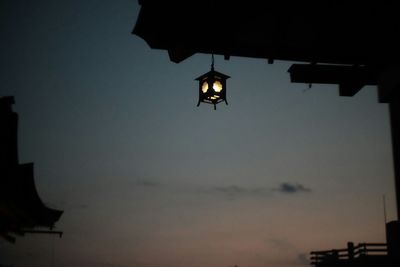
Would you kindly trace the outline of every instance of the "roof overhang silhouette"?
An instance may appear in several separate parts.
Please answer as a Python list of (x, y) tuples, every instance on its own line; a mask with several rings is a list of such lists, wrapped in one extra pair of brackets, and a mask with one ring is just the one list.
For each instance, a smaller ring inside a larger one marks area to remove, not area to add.
[[(274, 1), (267, 2), (257, 1), (163, 1), (140, 0), (141, 9), (133, 33), (144, 39), (151, 48), (167, 50), (171, 61), (178, 63), (197, 53), (215, 54), (224, 55), (227, 60), (231, 56), (267, 59), (271, 64), (275, 59), (309, 64), (295, 64), (289, 70), (292, 82), (340, 84), (340, 95), (353, 96), (363, 85), (378, 85), (381, 73), (396, 64), (400, 58), (400, 42), (398, 38), (400, 25), (395, 4), (387, 1), (352, 2), (344, 1)], [(388, 100), (383, 96), (379, 99), (383, 102)]]
[(370, 1), (359, 3), (344, 1), (270, 1), (266, 3), (261, 1), (162, 1), (140, 0), (141, 9), (133, 33), (143, 38), (151, 48), (168, 50), (172, 62), (179, 62), (196, 53), (213, 53), (228, 56), (237, 56), (296, 61), (342, 64), (380, 64), (400, 59), (398, 35), (400, 24), (395, 3), (384, 1)]

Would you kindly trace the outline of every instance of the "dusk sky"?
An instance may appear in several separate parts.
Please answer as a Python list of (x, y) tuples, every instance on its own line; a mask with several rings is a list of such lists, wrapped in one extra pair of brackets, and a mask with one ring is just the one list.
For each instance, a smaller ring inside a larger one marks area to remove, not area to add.
[(198, 85), (194, 79), (210, 70), (211, 55), (197, 54), (178, 64), (171, 62), (166, 51), (151, 49), (143, 39), (131, 33), (141, 6), (134, 0), (57, 0), (2, 0), (0, 4), (0, 97), (12, 95), (17, 103), (12, 107), (19, 115), (19, 163), (34, 162), (36, 187), (42, 200), (49, 207), (65, 210), (54, 230), (64, 231), (63, 237), (44, 235), (25, 235), (12, 244), (0, 238), (0, 264), (18, 267), (68, 266), (89, 267), (273, 267), (307, 266), (310, 251), (345, 247), (347, 242), (385, 242), (383, 194), (387, 204), (387, 220), (396, 220), (393, 171), (388, 106), (378, 103), (376, 87), (367, 86), (354, 97), (339, 97), (337, 86), (295, 84), (290, 82), (287, 70), (293, 62), (277, 61), (271, 65), (261, 59), (232, 57), (227, 61), (221, 56), (215, 55), (215, 69), (230, 76), (227, 92), (229, 105), (219, 104), (215, 112), (211, 105), (202, 104), (197, 108)]

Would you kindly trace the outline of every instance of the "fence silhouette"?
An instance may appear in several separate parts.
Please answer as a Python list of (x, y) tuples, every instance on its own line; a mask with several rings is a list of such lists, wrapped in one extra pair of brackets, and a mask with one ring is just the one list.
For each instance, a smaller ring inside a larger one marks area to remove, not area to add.
[(371, 256), (388, 256), (388, 247), (386, 243), (361, 243), (356, 246), (351, 242), (347, 243), (347, 248), (341, 249), (336, 249), (321, 251), (313, 251), (309, 254), (311, 254), (311, 265), (317, 266), (323, 263), (331, 262), (348, 261), (359, 258)]

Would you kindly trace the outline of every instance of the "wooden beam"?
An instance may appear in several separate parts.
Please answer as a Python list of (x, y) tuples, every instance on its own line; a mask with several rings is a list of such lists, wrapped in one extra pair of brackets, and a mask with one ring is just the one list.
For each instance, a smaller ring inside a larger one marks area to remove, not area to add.
[(353, 84), (347, 83), (345, 84), (339, 84), (339, 95), (342, 96), (352, 97), (353, 96), (360, 91), (364, 84)]
[(301, 64), (294, 64), (287, 70), (290, 74), (291, 82), (296, 83), (302, 83), (311, 84), (315, 83), (322, 84), (339, 84), (339, 92), (341, 96), (353, 96), (365, 85), (377, 85), (378, 80), (376, 72), (369, 68), (364, 66), (336, 65)]

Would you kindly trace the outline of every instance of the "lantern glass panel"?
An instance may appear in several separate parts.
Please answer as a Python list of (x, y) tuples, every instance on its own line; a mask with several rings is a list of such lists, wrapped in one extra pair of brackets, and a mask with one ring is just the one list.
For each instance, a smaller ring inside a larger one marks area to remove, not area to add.
[(201, 89), (203, 93), (206, 93), (208, 90), (208, 82), (206, 81), (205, 80), (202, 84)]
[(221, 82), (217, 80), (218, 81), (214, 81), (213, 86), (214, 91), (218, 93), (221, 92), (223, 87)]

